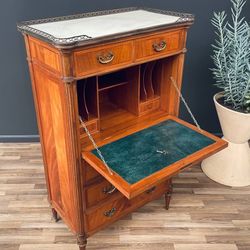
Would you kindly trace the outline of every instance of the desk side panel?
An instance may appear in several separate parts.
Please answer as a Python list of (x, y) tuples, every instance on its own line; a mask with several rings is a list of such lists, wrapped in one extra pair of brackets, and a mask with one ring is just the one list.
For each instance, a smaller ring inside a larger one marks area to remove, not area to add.
[[(77, 112), (75, 102), (75, 93), (76, 89), (74, 84), (68, 84), (62, 81), (62, 76), (55, 74), (55, 70), (47, 68), (46, 62), (41, 60), (49, 58), (43, 54), (40, 58), (41, 64), (37, 59), (37, 52), (39, 50), (39, 42), (35, 47), (30, 45), (28, 37), (26, 37), (26, 46), (28, 54), (29, 63), (32, 80), (32, 85), (38, 123), (43, 153), (45, 171), (50, 203), (56, 210), (74, 233), (83, 235), (83, 226), (81, 226), (81, 218), (82, 209), (80, 204), (82, 203), (80, 191), (80, 183), (79, 179), (80, 173), (80, 153), (77, 138), (77, 130), (75, 119)], [(61, 69), (63, 75), (65, 66), (63, 62), (63, 55), (53, 50), (54, 56), (59, 59), (53, 62), (59, 63), (55, 68)]]

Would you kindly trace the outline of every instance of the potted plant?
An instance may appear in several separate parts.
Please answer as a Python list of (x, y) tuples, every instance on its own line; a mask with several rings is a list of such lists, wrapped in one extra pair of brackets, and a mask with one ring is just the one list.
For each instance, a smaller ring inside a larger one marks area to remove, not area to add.
[(219, 183), (231, 186), (245, 186), (250, 185), (250, 149), (249, 145), (250, 135), (250, 27), (248, 22), (241, 16), (242, 10), (246, 2), (245, 0), (231, 0), (232, 6), (231, 10), (232, 20), (228, 21), (227, 14), (223, 11), (218, 13), (214, 13), (212, 20), (212, 24), (215, 28), (217, 38), (213, 47), (213, 53), (212, 58), (214, 65), (212, 72), (216, 83), (214, 84), (223, 91), (218, 93), (214, 96), (214, 101), (222, 129), (224, 139), (228, 141), (229, 145), (226, 149), (210, 157), (202, 162), (202, 169), (207, 176)]

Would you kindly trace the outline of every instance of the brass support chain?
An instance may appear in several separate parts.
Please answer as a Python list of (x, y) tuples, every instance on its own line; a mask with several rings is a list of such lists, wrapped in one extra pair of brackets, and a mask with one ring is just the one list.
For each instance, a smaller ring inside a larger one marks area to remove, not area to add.
[(109, 175), (113, 175), (113, 173), (107, 163), (103, 156), (94, 139), (90, 133), (86, 125), (82, 119), (80, 115), (79, 118), (79, 119), (88, 137), (92, 143), (97, 152), (97, 153), (101, 159), (109, 173), (111, 174)]
[(174, 77), (171, 76), (170, 79), (178, 94), (181, 99), (187, 110), (194, 122), (197, 127), (200, 131), (201, 133), (202, 131), (202, 130), (200, 126), (194, 116), (189, 106), (186, 101), (177, 85), (176, 80), (175, 81)]

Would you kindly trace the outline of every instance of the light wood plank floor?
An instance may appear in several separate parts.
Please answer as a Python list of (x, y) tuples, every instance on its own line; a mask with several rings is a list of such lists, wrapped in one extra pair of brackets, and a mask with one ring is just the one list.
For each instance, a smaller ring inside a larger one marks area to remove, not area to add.
[[(164, 210), (164, 200), (158, 200), (150, 203), (132, 214), (93, 236), (88, 241), (88, 250), (106, 250), (192, 250), (245, 250), (250, 249), (250, 187), (244, 188), (230, 188), (215, 183), (207, 178), (197, 166), (191, 170), (187, 170), (174, 179), (174, 192), (169, 211)], [(36, 143), (29, 144), (0, 144), (0, 250), (78, 250), (74, 237), (61, 220), (57, 223), (52, 221), (47, 199), (40, 145)]]

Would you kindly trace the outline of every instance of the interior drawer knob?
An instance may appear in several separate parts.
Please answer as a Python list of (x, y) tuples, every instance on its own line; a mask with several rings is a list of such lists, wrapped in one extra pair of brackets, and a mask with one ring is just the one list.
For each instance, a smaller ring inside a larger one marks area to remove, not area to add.
[(156, 187), (157, 186), (155, 186), (151, 188), (146, 191), (147, 194), (149, 194), (155, 191)]
[(112, 184), (111, 186), (103, 188), (103, 193), (106, 194), (111, 194), (115, 192), (116, 190), (116, 189)]
[(111, 52), (109, 52), (98, 56), (97, 59), (99, 62), (99, 63), (103, 64), (107, 64), (111, 62), (112, 60), (113, 62), (114, 57), (115, 57), (113, 53)]
[(115, 213), (117, 210), (115, 207), (110, 210), (105, 212), (104, 211), (104, 215), (107, 217), (112, 217)]
[(153, 107), (153, 103), (151, 103), (147, 105), (147, 109), (152, 109)]
[(166, 49), (167, 45), (167, 42), (164, 40), (158, 43), (154, 43), (153, 46), (154, 51), (159, 52), (160, 52)]

